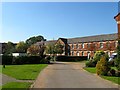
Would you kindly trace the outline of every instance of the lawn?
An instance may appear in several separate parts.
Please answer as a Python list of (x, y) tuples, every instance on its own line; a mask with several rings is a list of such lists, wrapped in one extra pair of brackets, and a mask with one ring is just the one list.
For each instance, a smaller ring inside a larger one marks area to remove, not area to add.
[[(113, 82), (119, 84), (120, 86), (120, 80), (119, 82), (120, 78), (120, 77), (108, 76), (100, 76), (103, 78)], [(92, 67), (87, 67), (83, 69), (85, 69), (85, 70), (91, 73), (96, 73), (96, 68)], [(112, 67), (112, 69), (117, 69), (114, 67)]]
[(25, 82), (20, 83), (22, 82), (11, 82), (9, 83), (8, 83), (2, 86), (2, 90), (8, 90), (6, 89), (11, 90), (13, 89), (14, 90), (23, 89), (21, 90), (26, 90), (30, 87), (31, 83)]
[(2, 65), (0, 65), (0, 73), (2, 73)]
[(30, 65), (6, 65), (6, 67), (4, 68), (2, 68), (2, 73), (17, 79), (22, 80), (32, 80), (36, 79), (36, 78), (41, 70), (47, 66), (47, 64), (34, 64)]
[(120, 86), (120, 77), (108, 76), (100, 76), (103, 78), (113, 82), (119, 84)]
[(89, 67), (85, 67), (84, 69), (89, 72), (92, 73), (96, 73), (96, 68), (92, 67), (87, 68)]

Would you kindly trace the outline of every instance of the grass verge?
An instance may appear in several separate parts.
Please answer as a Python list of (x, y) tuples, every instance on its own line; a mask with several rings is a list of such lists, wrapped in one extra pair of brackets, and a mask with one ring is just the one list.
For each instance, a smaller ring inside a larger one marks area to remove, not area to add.
[[(113, 82), (120, 85), (120, 77), (110, 76), (100, 76), (105, 79)], [(94, 73), (95, 75), (96, 71), (96, 68), (92, 67), (85, 67), (84, 69), (89, 72), (92, 73)], [(114, 69), (116, 67), (111, 67)]]
[(8, 83), (2, 86), (2, 90), (13, 90), (11, 89), (15, 90), (22, 89), (22, 90), (26, 90), (30, 87), (31, 83), (25, 82), (11, 82), (9, 83)]
[(89, 72), (92, 73), (96, 73), (96, 68), (92, 67), (87, 68), (89, 67), (85, 67), (84, 69)]
[(46, 67), (48, 65), (46, 64), (34, 64), (32, 65), (6, 65), (6, 67), (4, 68), (2, 68), (2, 73), (17, 79), (22, 80), (32, 80), (36, 79), (36, 78), (40, 71)]

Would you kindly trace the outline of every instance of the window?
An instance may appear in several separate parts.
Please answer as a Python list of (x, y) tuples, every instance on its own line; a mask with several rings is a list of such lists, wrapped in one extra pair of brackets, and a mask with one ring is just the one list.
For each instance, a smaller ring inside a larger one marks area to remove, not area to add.
[(79, 56), (79, 52), (77, 52), (77, 56)]
[(76, 49), (78, 49), (78, 44), (76, 44)]
[(84, 48), (84, 43), (82, 43), (82, 48)]
[(72, 43), (72, 49), (74, 49), (74, 45)]
[(118, 46), (118, 42), (116, 40), (115, 45), (116, 48)]
[(88, 59), (90, 59), (90, 52), (87, 52)]
[(103, 48), (103, 43), (101, 41), (100, 46), (100, 48)]
[(74, 52), (72, 52), (72, 56), (74, 56)]
[(87, 47), (88, 48), (90, 48), (90, 44), (88, 42)]
[(84, 56), (84, 52), (82, 52), (82, 56)]
[(110, 43), (109, 40), (106, 44), (107, 48), (110, 47)]

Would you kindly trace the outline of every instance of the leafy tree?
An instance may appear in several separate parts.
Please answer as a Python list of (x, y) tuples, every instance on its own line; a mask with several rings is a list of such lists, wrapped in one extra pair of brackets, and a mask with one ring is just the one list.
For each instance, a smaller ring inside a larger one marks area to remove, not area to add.
[(5, 47), (4, 54), (4, 55), (8, 55), (13, 53), (15, 50), (15, 45), (11, 42), (9, 41)]
[(46, 53), (47, 54), (55, 54), (54, 49), (54, 44), (48, 44), (46, 47), (46, 51), (45, 49)]
[(62, 45), (59, 43), (55, 44), (48, 44), (46, 47), (46, 53), (49, 54), (62, 54), (63, 52), (63, 45)]
[(30, 54), (28, 55), (39, 56), (39, 53), (40, 47), (36, 45), (32, 45), (27, 49), (27, 53)]
[(55, 45), (54, 52), (57, 54), (62, 54), (63, 52), (63, 48), (64, 46), (62, 44), (58, 43)]
[(118, 40), (117, 53), (117, 59), (115, 60), (115, 64), (118, 70), (120, 71), (120, 40)]
[(42, 57), (44, 53), (44, 49), (45, 49), (44, 45), (34, 45), (36, 44), (32, 45), (27, 49), (27, 53), (30, 55), (35, 56), (41, 56)]
[(30, 37), (30, 38), (26, 40), (26, 45), (27, 43), (30, 47), (33, 43), (34, 45), (36, 42), (45, 41), (47, 40), (43, 38), (45, 37), (39, 35), (39, 36)]
[(96, 51), (96, 52), (93, 58), (95, 62), (96, 60), (96, 62), (100, 61), (100, 59), (104, 54), (105, 56), (105, 52), (103, 51)]
[(20, 41), (16, 46), (16, 51), (19, 52), (26, 52), (26, 51), (28, 47), (26, 43), (23, 42), (25, 41)]

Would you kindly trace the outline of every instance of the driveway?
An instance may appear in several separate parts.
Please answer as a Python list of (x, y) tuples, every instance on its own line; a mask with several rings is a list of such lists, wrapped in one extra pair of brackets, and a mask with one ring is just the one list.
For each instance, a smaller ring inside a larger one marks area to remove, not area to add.
[(47, 67), (41, 72), (36, 80), (33, 85), (33, 88), (118, 88), (118, 85), (111, 82), (103, 79), (96, 75), (90, 73), (84, 70), (83, 69), (84, 64), (83, 63), (79, 64), (81, 63), (75, 63), (61, 62), (57, 62), (54, 64), (48, 65), (48, 67)]

